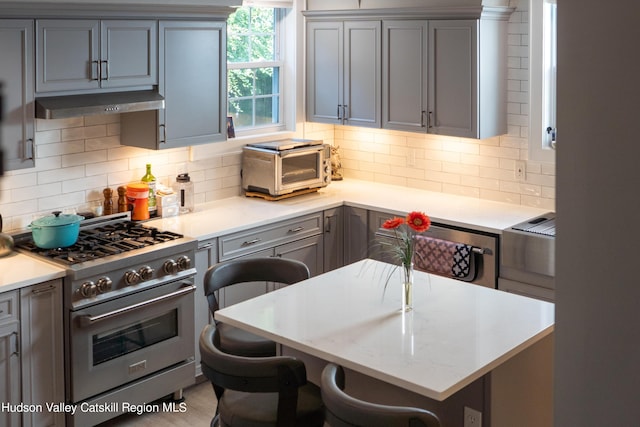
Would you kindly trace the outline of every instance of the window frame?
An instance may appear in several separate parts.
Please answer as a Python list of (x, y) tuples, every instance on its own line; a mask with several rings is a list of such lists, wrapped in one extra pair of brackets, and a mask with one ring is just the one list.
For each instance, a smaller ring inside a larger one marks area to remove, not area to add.
[[(544, 11), (544, 3), (556, 3), (556, 0), (529, 0), (530, 20), (530, 50), (529, 54), (530, 64), (530, 100), (529, 123), (529, 159), (534, 161), (555, 163), (555, 139), (552, 143), (551, 132), (545, 131), (549, 125), (550, 117), (555, 117), (556, 102), (552, 102), (548, 99), (555, 94), (555, 74), (548, 71), (549, 65), (545, 59), (548, 53), (546, 44), (555, 39), (557, 35), (557, 28), (553, 39), (549, 38), (548, 30), (545, 26)], [(557, 135), (556, 125), (552, 124), (553, 134)]]
[[(276, 40), (274, 60), (255, 62), (237, 62), (235, 63), (227, 61), (227, 79), (229, 79), (229, 72), (233, 70), (278, 67), (279, 102), (278, 109), (278, 123), (240, 128), (234, 122), (236, 138), (257, 136), (285, 132), (290, 130), (289, 117), (291, 116), (290, 112), (289, 97), (287, 92), (288, 82), (290, 77), (287, 73), (287, 62), (289, 59), (286, 33), (287, 29), (287, 17), (289, 9), (277, 7), (273, 7), (276, 12), (275, 36)], [(260, 4), (250, 4), (252, 5), (241, 6), (244, 8), (267, 7)], [(230, 97), (228, 92), (227, 97), (227, 110), (229, 103)], [(260, 96), (253, 96), (260, 99)]]

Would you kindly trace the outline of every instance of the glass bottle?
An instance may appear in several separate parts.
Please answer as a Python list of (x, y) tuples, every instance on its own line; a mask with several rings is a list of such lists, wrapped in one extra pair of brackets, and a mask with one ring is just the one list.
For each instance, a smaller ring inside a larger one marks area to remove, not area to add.
[(177, 193), (179, 201), (179, 213), (181, 214), (191, 212), (194, 210), (194, 206), (193, 183), (190, 179), (188, 173), (181, 173), (176, 177), (176, 181), (174, 184), (174, 190)]
[(150, 217), (155, 217), (157, 213), (156, 194), (156, 180), (155, 176), (151, 173), (151, 164), (146, 164), (146, 174), (140, 180), (147, 183), (149, 188), (148, 207)]

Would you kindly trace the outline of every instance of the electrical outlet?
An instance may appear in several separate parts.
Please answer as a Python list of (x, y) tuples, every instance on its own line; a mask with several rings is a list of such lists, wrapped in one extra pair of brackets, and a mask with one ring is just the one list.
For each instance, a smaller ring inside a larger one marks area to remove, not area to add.
[(522, 181), (526, 180), (526, 162), (522, 160), (515, 162), (515, 175), (516, 179)]
[(474, 409), (464, 406), (464, 422), (463, 427), (482, 427), (482, 413)]

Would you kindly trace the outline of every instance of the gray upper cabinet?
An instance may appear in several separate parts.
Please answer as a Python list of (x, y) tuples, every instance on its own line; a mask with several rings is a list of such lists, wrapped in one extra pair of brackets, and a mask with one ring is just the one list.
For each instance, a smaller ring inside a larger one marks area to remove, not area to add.
[(151, 149), (165, 149), (226, 140), (226, 23), (222, 21), (160, 21), (159, 26), (159, 92), (165, 99), (165, 109), (157, 111), (146, 111), (121, 114), (121, 144)]
[(485, 20), (435, 20), (429, 22), (429, 115), (428, 119), (429, 133), (475, 138), (485, 138), (507, 133), (507, 84), (506, 21), (486, 19)]
[(4, 116), (2, 126), (0, 130), (0, 141), (5, 160), (4, 166), (8, 170), (13, 170), (34, 167), (34, 134), (35, 128), (33, 83), (34, 79), (33, 58), (34, 49), (33, 36), (33, 20), (0, 20), (0, 51), (2, 55), (0, 62), (0, 81), (3, 85)]
[(388, 65), (383, 67), (382, 76), (383, 82), (382, 103), (382, 126), (387, 129), (421, 132), (426, 132), (427, 89), (427, 56), (428, 22), (420, 20), (384, 20), (383, 25), (383, 63)]
[(368, 127), (380, 127), (381, 119), (381, 21), (314, 21), (307, 24), (307, 117), (310, 121)]
[[(507, 22), (512, 9), (505, 7), (468, 8), (440, 10), (418, 7), (391, 11), (381, 9), (357, 10), (307, 11), (307, 121), (372, 127), (473, 138), (485, 138), (504, 134), (507, 130)], [(373, 28), (381, 28), (381, 38), (377, 39), (371, 34), (363, 36), (365, 29), (374, 32)]]
[(103, 20), (44, 19), (36, 21), (36, 92), (41, 93), (118, 88), (146, 87), (157, 84), (158, 76), (157, 20)]

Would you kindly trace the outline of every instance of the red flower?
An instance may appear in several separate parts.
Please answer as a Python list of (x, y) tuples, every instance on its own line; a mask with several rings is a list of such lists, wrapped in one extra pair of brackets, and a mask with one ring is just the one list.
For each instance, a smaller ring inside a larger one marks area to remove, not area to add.
[(429, 229), (431, 223), (430, 219), (426, 214), (421, 212), (413, 211), (408, 214), (406, 218), (406, 222), (411, 228), (417, 232), (423, 232)]
[(386, 220), (382, 225), (383, 228), (388, 229), (394, 229), (398, 227), (404, 223), (404, 218), (395, 217), (394, 218)]

